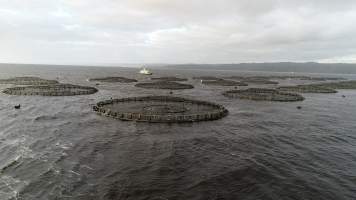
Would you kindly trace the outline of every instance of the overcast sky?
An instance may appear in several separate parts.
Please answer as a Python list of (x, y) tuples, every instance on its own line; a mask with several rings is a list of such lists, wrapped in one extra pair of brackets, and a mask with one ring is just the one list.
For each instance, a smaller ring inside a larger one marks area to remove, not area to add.
[(356, 62), (356, 0), (0, 0), (0, 62), (41, 63), (66, 64), (129, 63), (224, 63), (292, 61), (347, 62)]

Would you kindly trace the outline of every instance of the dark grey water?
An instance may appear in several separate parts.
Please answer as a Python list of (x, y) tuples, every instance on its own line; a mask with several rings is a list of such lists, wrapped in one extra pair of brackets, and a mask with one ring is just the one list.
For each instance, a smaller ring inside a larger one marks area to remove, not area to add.
[[(176, 91), (175, 93), (186, 97), (211, 101), (224, 105), (231, 112), (228, 116), (220, 120), (208, 122), (181, 124), (153, 124), (117, 121), (113, 119), (97, 116), (91, 109), (91, 105), (98, 101), (110, 98), (154, 94), (168, 94), (169, 91), (149, 90), (134, 87), (133, 84), (101, 84), (97, 94), (87, 96), (57, 97), (10, 96), (0, 93), (0, 200), (24, 199), (29, 200), (105, 199), (160, 200), (191, 199), (207, 200), (228, 199), (355, 199), (356, 193), (356, 91), (342, 90), (335, 94), (306, 94), (304, 102), (288, 103), (258, 102), (226, 98), (220, 94), (225, 88), (199, 85), (199, 81), (189, 80), (197, 87), (192, 90)], [(46, 78), (59, 78), (60, 82), (88, 85), (95, 85), (85, 80), (91, 77), (114, 75), (143, 79), (138, 76), (135, 69), (111, 68), (37, 67), (19, 67), (0, 65), (0, 77), (4, 78), (23, 75), (34, 75)], [(200, 72), (193, 70), (155, 70), (157, 74), (191, 77), (197, 75), (237, 75), (243, 72), (225, 71)], [(13, 105), (21, 103), (22, 110), (14, 110)], [(297, 110), (295, 106), (303, 106), (302, 110)], [(0, 85), (0, 90), (8, 86)], [(355, 78), (351, 75), (347, 78)]]

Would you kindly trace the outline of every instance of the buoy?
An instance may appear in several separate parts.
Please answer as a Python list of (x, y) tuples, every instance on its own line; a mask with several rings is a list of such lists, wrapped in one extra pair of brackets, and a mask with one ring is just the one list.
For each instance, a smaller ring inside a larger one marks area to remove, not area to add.
[(344, 98), (347, 96), (343, 95), (341, 96)]
[(15, 105), (14, 108), (16, 109), (20, 109), (21, 105), (19, 104), (20, 105)]
[(173, 94), (173, 91), (170, 91), (169, 94)]
[(297, 106), (297, 109), (301, 109), (302, 107), (301, 106)]

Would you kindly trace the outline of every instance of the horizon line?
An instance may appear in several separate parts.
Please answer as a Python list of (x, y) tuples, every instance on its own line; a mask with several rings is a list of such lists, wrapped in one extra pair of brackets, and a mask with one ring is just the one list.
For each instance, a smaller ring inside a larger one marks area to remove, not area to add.
[(247, 62), (225, 63), (188, 63), (190, 62), (184, 63), (161, 63), (157, 62), (137, 63), (56, 63), (58, 64), (50, 63), (37, 63), (7, 62), (0, 62), (1, 65), (7, 64), (10, 65), (43, 65), (64, 66), (78, 66), (99, 67), (128, 67), (126, 66), (118, 66), (121, 65), (140, 65), (136, 67), (142, 67), (142, 65), (165, 65), (169, 66), (174, 65), (230, 65), (251, 64), (281, 64), (285, 63), (302, 64), (308, 64), (308, 63), (325, 65), (332, 64), (340, 64), (351, 65), (355, 65), (356, 63), (344, 62), (325, 62), (307, 61), (303, 62), (287, 61), (279, 61), (281, 62), (275, 61), (277, 62)]

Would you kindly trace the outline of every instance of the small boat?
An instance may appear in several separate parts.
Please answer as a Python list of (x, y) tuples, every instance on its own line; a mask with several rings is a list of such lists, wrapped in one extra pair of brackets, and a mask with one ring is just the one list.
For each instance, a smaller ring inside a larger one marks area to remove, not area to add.
[(152, 71), (151, 73), (148, 69), (145, 68), (143, 68), (138, 72), (141, 74), (148, 75), (152, 75)]
[(17, 105), (15, 105), (14, 108), (16, 109), (20, 109), (21, 107), (21, 105), (19, 104)]

